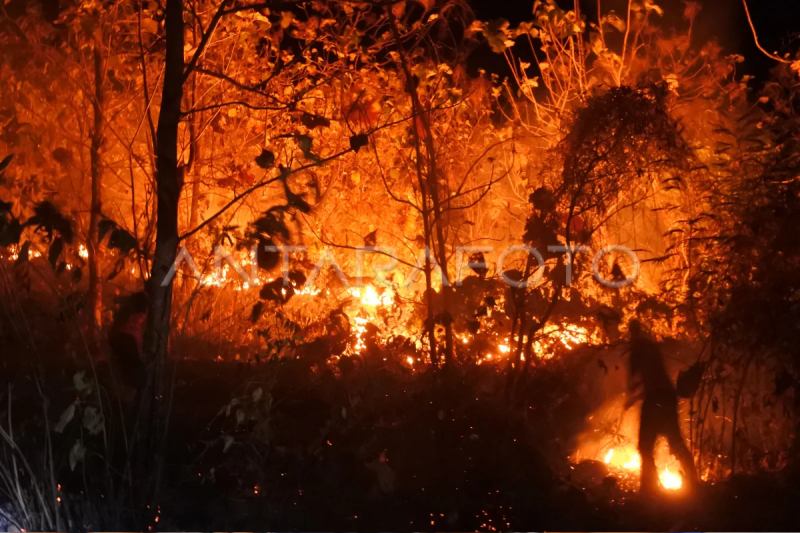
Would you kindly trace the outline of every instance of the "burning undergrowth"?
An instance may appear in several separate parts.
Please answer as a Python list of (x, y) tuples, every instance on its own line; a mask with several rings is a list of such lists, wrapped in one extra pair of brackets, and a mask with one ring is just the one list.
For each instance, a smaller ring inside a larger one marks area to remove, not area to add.
[[(637, 408), (625, 408), (625, 400), (623, 396), (619, 396), (604, 404), (587, 418), (588, 429), (578, 437), (578, 446), (569, 459), (577, 465), (586, 462), (593, 464), (596, 472), (603, 472), (602, 465), (605, 465), (607, 475), (613, 477), (617, 486), (626, 491), (638, 491), (641, 460), (638, 449), (639, 412)], [(655, 456), (660, 484), (665, 490), (679, 490), (683, 485), (683, 478), (678, 462), (670, 453), (666, 441), (662, 439), (656, 445)], [(578, 483), (597, 483), (597, 480), (581, 479), (579, 466)]]
[[(624, 491), (635, 491), (638, 487), (640, 459), (636, 450), (638, 420), (637, 409), (623, 409), (626, 361), (623, 344), (611, 340), (602, 319), (582, 307), (578, 293), (572, 293), (572, 309), (582, 309), (588, 316), (557, 315), (537, 333), (532, 343), (536, 360), (530, 365), (531, 373), (525, 377), (524, 390), (535, 390), (538, 395), (525, 393), (521, 395), (522, 408), (531, 418), (526, 424), (541, 423), (550, 428), (551, 440), (539, 440), (537, 447), (552, 455), (553, 460), (572, 470), (578, 465), (578, 475), (563, 469), (563, 481), (584, 488), (579, 466), (587, 460), (604, 466), (604, 473), (616, 479), (617, 486)], [(357, 380), (365, 374), (391, 376), (410, 388), (416, 387), (416, 374), (425, 382), (432, 369), (425, 336), (423, 305), (419, 290), (370, 284), (347, 288), (331, 273), (319, 278), (331, 288), (323, 289), (293, 286), (282, 290), (292, 295), (280, 303), (279, 317), (301, 316), (305, 313), (323, 314), (324, 319), (294, 322), (308, 324), (304, 329), (289, 329), (290, 336), (270, 347), (273, 355), (250, 362), (293, 361), (319, 377), (330, 375), (343, 380)], [(463, 288), (456, 289), (457, 303), (452, 309), (463, 311), (455, 315), (458, 360), (476, 380), (466, 388), (502, 396), (514, 363), (509, 356), (516, 344), (526, 342), (527, 338), (511, 337), (508, 320), (513, 312), (507, 302), (514, 297), (512, 290), (499, 283), (473, 276), (466, 279)], [(681, 474), (665, 446), (659, 445), (657, 459), (662, 486), (671, 490), (679, 489), (682, 483)], [(592, 403), (599, 397), (612, 399), (598, 406)]]
[[(639, 489), (641, 458), (638, 451), (640, 412), (640, 404), (628, 405), (628, 356), (625, 344), (608, 347), (601, 350), (588, 350), (572, 369), (573, 377), (580, 383), (579, 394), (587, 401), (587, 413), (584, 419), (584, 427), (576, 433), (569, 458), (574, 479), (579, 486), (596, 489), (610, 483), (624, 492), (633, 492)], [(661, 488), (668, 491), (680, 491), (683, 485), (683, 476), (676, 458), (672, 456), (665, 440), (661, 439), (657, 442), (654, 456)], [(675, 374), (696, 356), (697, 348), (689, 343), (672, 340), (659, 344), (667, 359), (669, 371)], [(688, 405), (683, 405), (680, 415), (680, 423), (685, 433), (689, 425)]]

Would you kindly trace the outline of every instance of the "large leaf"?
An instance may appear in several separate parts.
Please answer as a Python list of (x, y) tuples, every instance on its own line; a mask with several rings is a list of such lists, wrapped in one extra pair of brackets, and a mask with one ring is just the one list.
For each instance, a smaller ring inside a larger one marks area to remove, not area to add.
[(73, 376), (73, 384), (76, 390), (80, 393), (86, 392), (87, 394), (91, 392), (92, 388), (92, 381), (86, 379), (86, 371), (78, 371)]
[(63, 433), (63, 432), (67, 425), (71, 422), (74, 417), (76, 408), (76, 402), (73, 402), (62, 414), (59, 419), (58, 423), (55, 425), (54, 430), (57, 433)]
[(513, 46), (514, 42), (511, 38), (509, 30), (509, 22), (504, 19), (496, 19), (490, 21), (483, 25), (483, 33), (492, 50), (496, 53), (502, 53), (508, 48)]
[(311, 207), (300, 195), (296, 194), (291, 191), (287, 187), (285, 192), (287, 200), (288, 205), (293, 208), (297, 209), (303, 213), (307, 214), (311, 212)]
[(76, 441), (70, 451), (69, 458), (70, 467), (73, 472), (78, 463), (84, 459), (86, 450), (84, 446), (80, 441)]
[(550, 212), (554, 210), (556, 206), (556, 201), (552, 191), (546, 187), (539, 187), (529, 196), (529, 202), (533, 205), (535, 209), (545, 212)]
[(350, 137), (349, 142), (351, 150), (358, 152), (363, 147), (367, 146), (369, 142), (368, 136), (362, 133)]
[(108, 242), (108, 247), (114, 249), (120, 250), (121, 254), (124, 255), (138, 247), (138, 243), (134, 236), (125, 230), (120, 228), (117, 228), (112, 232)]
[(264, 284), (260, 292), (260, 298), (264, 300), (276, 302), (282, 304), (288, 302), (295, 293), (294, 288), (290, 286), (285, 288), (283, 277), (274, 280), (274, 281)]
[(324, 117), (319, 116), (304, 112), (301, 117), (300, 122), (309, 129), (313, 129), (317, 127), (330, 127), (330, 120)]
[(64, 166), (70, 165), (73, 161), (73, 153), (69, 150), (63, 147), (59, 147), (54, 149), (51, 153), (52, 157), (61, 165)]
[(286, 225), (281, 218), (273, 211), (267, 211), (264, 216), (256, 220), (253, 224), (254, 228), (260, 233), (270, 237), (280, 237), (286, 242), (289, 238), (289, 231)]
[(261, 154), (255, 158), (255, 161), (258, 166), (264, 169), (269, 169), (273, 167), (275, 162), (275, 157), (274, 153), (266, 149), (262, 149)]
[(313, 140), (311, 136), (300, 134), (295, 134), (294, 136), (299, 148), (307, 159), (318, 162), (321, 158), (312, 152), (312, 148)]
[(48, 240), (52, 240), (54, 232), (58, 232), (59, 234), (67, 244), (71, 243), (73, 238), (72, 226), (70, 220), (63, 216), (55, 206), (50, 201), (44, 201), (34, 206), (34, 216), (29, 219), (24, 226), (34, 226), (37, 231), (43, 231), (46, 233)]
[(624, 32), (626, 28), (626, 22), (621, 19), (615, 12), (612, 11), (607, 15), (601, 18), (601, 24), (603, 25), (607, 24), (614, 28), (620, 32)]
[(91, 435), (98, 435), (104, 428), (103, 418), (96, 407), (89, 406), (84, 409), (82, 424), (84, 428), (88, 430)]
[(101, 242), (107, 233), (117, 228), (117, 224), (113, 221), (105, 218), (100, 220), (98, 224), (98, 242)]
[(259, 235), (258, 240), (258, 250), (256, 256), (258, 267), (266, 270), (270, 270), (276, 267), (279, 263), (281, 256), (280, 252), (272, 250), (268, 251), (266, 248), (271, 247), (275, 247), (275, 243), (270, 239)]

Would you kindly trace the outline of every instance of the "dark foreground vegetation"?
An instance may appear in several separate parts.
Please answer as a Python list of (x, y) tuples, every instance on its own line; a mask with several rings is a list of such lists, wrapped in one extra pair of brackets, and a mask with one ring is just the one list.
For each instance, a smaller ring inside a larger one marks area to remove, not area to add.
[[(285, 360), (252, 368), (242, 364), (184, 361), (179, 363), (157, 507), (144, 513), (152, 530), (244, 529), (256, 525), (269, 530), (514, 530), (533, 524), (567, 529), (616, 530), (788, 530), (798, 523), (798, 473), (792, 468), (769, 474), (740, 474), (723, 481), (704, 484), (696, 496), (665, 492), (658, 500), (646, 500), (617, 486), (601, 460), (570, 465), (562, 451), (573, 445), (590, 406), (579, 398), (576, 386), (562, 371), (538, 373), (530, 382), (531, 392), (518, 399), (515, 410), (493, 389), (501, 378), (492, 370), (454, 373), (434, 378), (433, 373), (397, 375), (375, 365), (336, 378), (329, 372), (313, 372), (301, 361)], [(87, 389), (77, 393), (72, 377), (62, 368), (49, 375), (48, 404), (62, 406), (80, 397), (73, 420), (48, 443), (44, 442), (42, 400), (33, 381), (22, 377), (13, 382), (15, 442), (25, 453), (31, 465), (19, 464), (18, 486), (29, 501), (28, 513), (46, 513), (38, 497), (48, 502), (51, 479), (56, 483), (58, 500), (48, 511), (60, 514), (61, 529), (135, 528), (139, 520), (129, 498), (133, 489), (122, 475), (124, 454), (109, 447), (123, 429), (117, 405), (107, 404), (101, 429), (94, 429), (89, 414), (111, 390), (102, 388), (99, 397), (90, 376), (85, 379)], [(75, 442), (83, 443), (78, 465), (74, 466)], [(105, 371), (101, 364), (97, 369), (102, 383)], [(52, 462), (52, 471), (37, 468)], [(15, 509), (4, 498), (4, 509)]]

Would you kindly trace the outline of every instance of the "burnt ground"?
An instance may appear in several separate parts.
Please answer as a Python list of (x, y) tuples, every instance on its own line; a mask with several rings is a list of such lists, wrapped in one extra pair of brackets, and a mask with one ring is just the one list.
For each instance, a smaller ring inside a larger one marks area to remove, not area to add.
[[(677, 494), (647, 501), (616, 486), (612, 478), (605, 477), (602, 464), (582, 465), (595, 473), (578, 477), (565, 459), (585, 413), (579, 401), (555, 400), (570, 396), (569, 386), (556, 373), (539, 372), (527, 392), (512, 401), (495, 392), (499, 374), (487, 367), (435, 377), (429, 372), (404, 374), (382, 368), (360, 367), (344, 374), (312, 369), (298, 361), (283, 361), (257, 366), (199, 361), (179, 361), (157, 522), (152, 523), (153, 530), (455, 530), (681, 530), (797, 530), (800, 525), (800, 477), (790, 469), (780, 473), (741, 476), (716, 484), (704, 484), (694, 497)], [(98, 466), (89, 452), (86, 460), (72, 472), (65, 458), (57, 474), (66, 506), (72, 506), (74, 516), (89, 503), (102, 508), (105, 494), (80, 474)], [(71, 385), (72, 369), (49, 373), (51, 412), (59, 411), (76, 395)], [(14, 390), (17, 418), (36, 406), (34, 390), (22, 375), (17, 375)], [(28, 450), (34, 455), (41, 423), (32, 410), (21, 435), (30, 437)], [(81, 427), (74, 422), (54, 442), (58, 453), (65, 453)], [(82, 433), (88, 450), (99, 449), (99, 438)], [(87, 529), (105, 524), (97, 515), (82, 524)]]

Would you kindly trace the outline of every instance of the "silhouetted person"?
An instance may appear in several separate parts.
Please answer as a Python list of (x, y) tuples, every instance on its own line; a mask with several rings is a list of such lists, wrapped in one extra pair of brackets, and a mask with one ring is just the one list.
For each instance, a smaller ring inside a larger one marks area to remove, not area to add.
[(149, 304), (149, 300), (145, 292), (137, 292), (123, 299), (122, 303), (115, 314), (108, 336), (112, 357), (112, 364), (117, 378), (125, 385), (135, 388), (139, 393), (144, 386), (146, 379), (146, 368), (142, 359), (142, 340)]
[[(697, 482), (697, 476), (692, 456), (681, 434), (678, 415), (678, 397), (674, 386), (666, 370), (661, 352), (657, 345), (643, 333), (641, 323), (637, 320), (632, 320), (629, 325), (630, 337), (629, 396), (628, 407), (643, 397), (638, 446), (641, 459), (641, 492), (653, 492), (658, 490), (658, 476), (654, 458), (654, 446), (659, 435), (667, 438), (671, 453), (680, 461), (685, 480), (691, 490)], [(641, 392), (636, 394), (641, 386)]]

